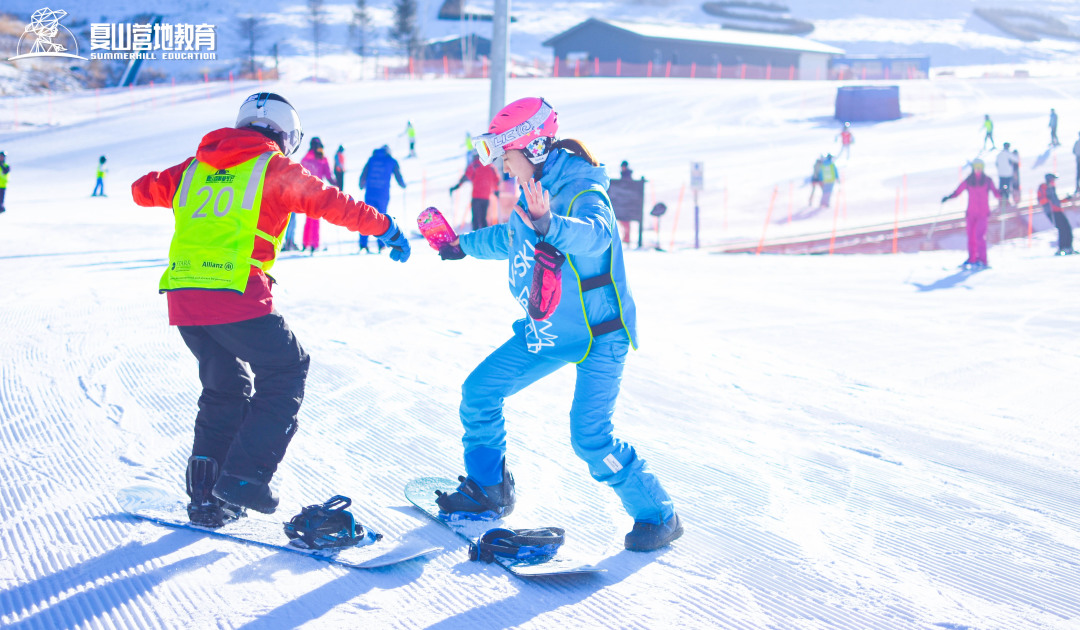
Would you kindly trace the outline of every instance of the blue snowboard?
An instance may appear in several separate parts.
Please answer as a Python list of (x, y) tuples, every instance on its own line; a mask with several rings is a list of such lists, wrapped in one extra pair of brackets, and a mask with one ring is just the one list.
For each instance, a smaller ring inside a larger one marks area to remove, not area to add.
[[(435, 491), (454, 492), (460, 483), (446, 478), (425, 477), (414, 479), (405, 486), (405, 496), (412, 504), (430, 517), (448, 528), (466, 542), (473, 544), (488, 530), (497, 527), (515, 529), (513, 522), (508, 524), (501, 521), (468, 521), (446, 522), (439, 518)], [(495, 562), (511, 573), (521, 577), (533, 578), (573, 574), (587, 574), (605, 571), (584, 560), (565, 555), (561, 549), (553, 558), (539, 562), (495, 556)]]
[(208, 534), (245, 543), (293, 552), (335, 564), (358, 569), (370, 569), (388, 566), (441, 551), (443, 547), (434, 547), (420, 543), (408, 543), (384, 537), (376, 540), (372, 531), (360, 545), (329, 550), (310, 550), (291, 546), (283, 528), (283, 523), (272, 516), (249, 512), (247, 516), (215, 529), (198, 526), (189, 522), (186, 507), (187, 503), (172, 493), (157, 487), (144, 485), (125, 488), (118, 491), (117, 499), (125, 513), (156, 524)]

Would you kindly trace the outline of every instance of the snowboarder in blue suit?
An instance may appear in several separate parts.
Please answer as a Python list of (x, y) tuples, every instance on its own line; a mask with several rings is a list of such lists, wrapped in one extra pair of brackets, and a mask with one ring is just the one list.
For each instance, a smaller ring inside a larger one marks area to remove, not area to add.
[[(386, 214), (390, 197), (390, 187), (391, 177), (395, 178), (401, 188), (407, 187), (401, 174), (398, 162), (391, 156), (389, 147), (384, 145), (374, 151), (362, 170), (359, 181), (359, 187), (365, 190), (365, 203), (378, 209), (381, 213)], [(370, 253), (368, 246), (368, 236), (361, 234), (359, 238), (359, 246), (364, 251)], [(378, 250), (380, 254), (384, 247), (384, 243), (378, 239)]]
[[(524, 98), (504, 107), (494, 118), (488, 133), (475, 139), (481, 160), (485, 165), (502, 155), (505, 170), (521, 182), (525, 192), (509, 222), (469, 232), (439, 251), (445, 261), (466, 256), (509, 261), (511, 294), (526, 308), (526, 317), (513, 323), (514, 336), (486, 358), (465, 380), (459, 413), (465, 432), (463, 439), (466, 473), (455, 493), (440, 493), (438, 504), (445, 520), (489, 520), (510, 514), (515, 502), (514, 480), (507, 466), (503, 399), (570, 363), (578, 366), (570, 418), (570, 436), (574, 452), (586, 462), (593, 478), (612, 487), (636, 524), (624, 539), (627, 550), (647, 551), (667, 545), (684, 532), (670, 498), (633, 446), (613, 436), (612, 418), (628, 351), (637, 346), (635, 304), (627, 285), (614, 214), (606, 191), (609, 180), (603, 168), (577, 140), (554, 141), (557, 123), (555, 110), (541, 98)], [(552, 273), (533, 257), (550, 245), (564, 253), (568, 263)], [(558, 307), (534, 318), (533, 302), (562, 292)], [(547, 270), (539, 286), (533, 275), (538, 267)], [(558, 292), (548, 282), (558, 283)]]

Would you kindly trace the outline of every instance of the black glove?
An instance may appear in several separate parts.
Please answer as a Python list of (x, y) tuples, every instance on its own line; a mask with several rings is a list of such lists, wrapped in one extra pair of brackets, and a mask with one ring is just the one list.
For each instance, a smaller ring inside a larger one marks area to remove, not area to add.
[(457, 260), (465, 258), (466, 255), (459, 246), (446, 243), (439, 247), (439, 254), (442, 260)]
[(387, 231), (383, 234), (377, 237), (384, 242), (387, 246), (391, 248), (390, 259), (404, 263), (408, 260), (411, 254), (411, 248), (409, 242), (402, 233), (393, 219), (389, 216), (390, 225)]
[(449, 188), (451, 194), (452, 194), (460, 187), (457, 185), (455, 185)]
[(950, 196), (947, 195), (942, 198), (941, 203), (944, 203), (950, 199)]

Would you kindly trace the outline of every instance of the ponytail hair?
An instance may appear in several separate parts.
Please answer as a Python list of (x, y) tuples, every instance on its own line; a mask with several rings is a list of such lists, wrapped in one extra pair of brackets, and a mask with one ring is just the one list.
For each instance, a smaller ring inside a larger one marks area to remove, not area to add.
[[(548, 153), (557, 149), (563, 149), (585, 160), (592, 166), (597, 166), (601, 165), (581, 141), (574, 139), (561, 139), (553, 143), (550, 147)], [(546, 160), (536, 165), (533, 178), (539, 180), (543, 172)]]

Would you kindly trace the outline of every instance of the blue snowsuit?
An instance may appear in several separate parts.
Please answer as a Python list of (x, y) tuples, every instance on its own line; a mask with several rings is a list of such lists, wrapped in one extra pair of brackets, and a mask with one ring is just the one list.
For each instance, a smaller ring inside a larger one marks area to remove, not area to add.
[[(390, 187), (391, 177), (396, 178), (398, 185), (403, 188), (406, 186), (401, 174), (398, 163), (390, 154), (385, 146), (375, 150), (363, 168), (359, 181), (359, 187), (365, 190), (364, 202), (374, 207), (381, 213), (386, 214), (390, 197)], [(361, 234), (359, 238), (359, 246), (366, 249), (368, 245), (368, 236)], [(378, 244), (380, 251), (384, 245), (382, 241), (378, 239)]]
[[(513, 324), (514, 336), (488, 356), (464, 381), (460, 414), (465, 431), (463, 439), (466, 473), (482, 485), (499, 484), (506, 445), (503, 399), (571, 362), (578, 366), (570, 419), (571, 442), (576, 454), (586, 462), (594, 479), (611, 485), (634, 520), (661, 524), (675, 513), (671, 499), (632, 446), (613, 436), (612, 418), (628, 349), (637, 345), (635, 307), (627, 285), (615, 219), (606, 191), (609, 180), (602, 166), (594, 167), (583, 159), (561, 149), (549, 154), (540, 183), (551, 195), (551, 226), (542, 238), (568, 256), (562, 270), (562, 298), (549, 319), (537, 322), (527, 315), (535, 245), (541, 237), (514, 212), (508, 222), (460, 235), (460, 246), (465, 253), (481, 259), (509, 260), (509, 291), (527, 313)], [(517, 205), (526, 208), (524, 194)]]

